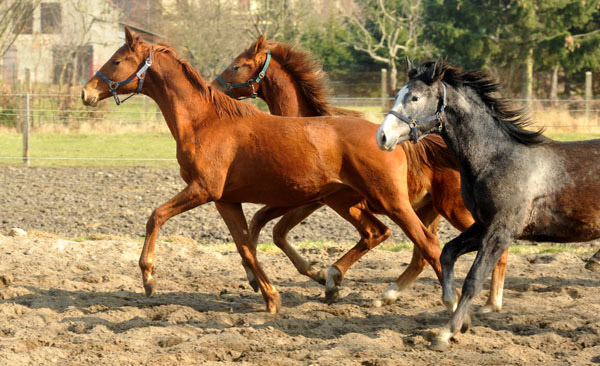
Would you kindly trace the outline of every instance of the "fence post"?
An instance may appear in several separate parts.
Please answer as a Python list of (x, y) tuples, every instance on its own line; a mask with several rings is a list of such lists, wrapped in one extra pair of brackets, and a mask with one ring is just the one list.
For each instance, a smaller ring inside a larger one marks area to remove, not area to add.
[(23, 162), (28, 165), (30, 165), (29, 152), (29, 138), (30, 116), (30, 97), (29, 93), (25, 93), (23, 96), (22, 122), (23, 142)]
[(387, 96), (388, 98), (387, 90), (387, 69), (382, 67), (381, 72), (381, 103), (382, 113), (386, 113), (387, 111)]
[(592, 73), (591, 71), (587, 71), (586, 73), (585, 71), (585, 114), (586, 122), (589, 121), (590, 115), (590, 109), (592, 93)]

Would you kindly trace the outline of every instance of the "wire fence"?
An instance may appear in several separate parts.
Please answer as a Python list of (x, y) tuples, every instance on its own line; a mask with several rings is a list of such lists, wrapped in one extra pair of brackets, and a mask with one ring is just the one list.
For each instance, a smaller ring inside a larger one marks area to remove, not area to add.
[[(167, 127), (161, 112), (152, 100), (144, 96), (133, 98), (121, 106), (117, 106), (108, 99), (95, 108), (83, 106), (79, 95), (67, 94), (0, 94), (0, 132), (5, 136), (22, 135), (23, 144), (22, 149), (15, 144), (4, 146), (0, 141), (0, 162), (13, 162), (23, 159), (25, 163), (35, 160), (94, 161), (127, 161), (134, 162), (163, 161), (174, 162), (174, 153), (169, 157), (129, 156), (105, 156), (96, 151), (94, 156), (83, 156), (71, 155), (65, 150), (61, 156), (29, 154), (31, 141), (29, 137), (38, 134), (90, 134), (91, 138), (96, 135), (157, 131), (168, 132)], [(536, 99), (530, 100), (514, 99), (512, 102), (527, 106), (533, 123), (533, 128), (543, 127), (550, 132), (600, 133), (600, 99), (571, 98), (573, 99)], [(366, 118), (376, 123), (380, 121), (393, 103), (393, 98), (369, 98), (335, 97), (330, 99), (334, 106), (362, 111)], [(259, 103), (259, 108), (266, 109), (264, 103)]]

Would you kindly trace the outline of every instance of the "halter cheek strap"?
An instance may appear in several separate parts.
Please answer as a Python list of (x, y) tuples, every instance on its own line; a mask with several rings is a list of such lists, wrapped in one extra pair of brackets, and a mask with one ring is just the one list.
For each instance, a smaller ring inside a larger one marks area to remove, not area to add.
[[(154, 53), (154, 49), (151, 49), (150, 55), (145, 61), (144, 65), (132, 76), (124, 80), (117, 82), (112, 80), (107, 77), (100, 71), (96, 73), (104, 82), (108, 84), (110, 93), (112, 94), (115, 101), (118, 106), (133, 96), (140, 93), (142, 89), (146, 72), (150, 67), (152, 65)], [(135, 91), (130, 95), (124, 99), (120, 100), (117, 94), (117, 88), (123, 85), (133, 82), (133, 81), (138, 80), (138, 85)]]
[(440, 123), (435, 127), (441, 130), (442, 126), (442, 115), (444, 111), (447, 104), (446, 92), (446, 88), (445, 83), (441, 82), (443, 93), (442, 104), (440, 108), (434, 115), (418, 120), (412, 119), (414, 118), (409, 118), (393, 110), (389, 110), (388, 114), (391, 114), (400, 120), (408, 124), (410, 128), (411, 140), (416, 144), (418, 140), (418, 125), (428, 123), (436, 120)]
[(237, 98), (233, 93), (232, 90), (233, 89), (244, 87), (250, 87), (252, 91), (250, 98), (256, 98), (257, 94), (254, 88), (254, 84), (258, 84), (265, 76), (271, 60), (271, 54), (268, 49), (266, 52), (267, 57), (264, 66), (255, 78), (250, 78), (247, 82), (243, 83), (232, 84), (224, 81), (219, 74), (216, 78), (219, 82), (225, 89), (226, 93), (231, 97), (235, 99), (244, 99), (244, 97)]

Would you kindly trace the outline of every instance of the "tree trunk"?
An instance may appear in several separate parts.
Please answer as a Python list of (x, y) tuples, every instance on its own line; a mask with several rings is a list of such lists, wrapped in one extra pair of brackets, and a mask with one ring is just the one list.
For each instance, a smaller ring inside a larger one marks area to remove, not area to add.
[(397, 72), (398, 74), (397, 68), (395, 62), (391, 62), (389, 65), (389, 70), (390, 70), (389, 74), (388, 91), (389, 96), (394, 97), (397, 87)]
[(529, 47), (527, 51), (523, 67), (522, 81), (521, 90), (521, 96), (524, 100), (524, 104), (528, 104), (531, 103), (532, 93), (532, 88), (533, 66), (534, 61), (533, 56), (533, 47)]
[(555, 65), (553, 69), (552, 78), (551, 80), (550, 97), (552, 105), (556, 105), (557, 96), (558, 80), (558, 65)]
[[(390, 72), (388, 74), (388, 96), (392, 98), (394, 98), (397, 87), (397, 68), (395, 62), (391, 62), (389, 65)], [(388, 104), (386, 108), (388, 111), (393, 105), (394, 101), (392, 100), (388, 100), (387, 103)]]

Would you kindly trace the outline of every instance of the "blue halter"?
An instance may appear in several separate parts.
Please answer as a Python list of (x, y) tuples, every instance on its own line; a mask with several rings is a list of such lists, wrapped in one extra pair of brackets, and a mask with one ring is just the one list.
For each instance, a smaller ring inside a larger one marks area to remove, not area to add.
[(423, 124), (436, 120), (440, 122), (437, 128), (441, 130), (442, 124), (442, 115), (444, 111), (447, 104), (446, 95), (446, 86), (442, 81), (443, 95), (442, 104), (440, 108), (434, 115), (427, 117), (423, 119), (417, 120), (405, 116), (391, 109), (387, 114), (391, 114), (400, 120), (408, 124), (410, 128), (411, 139), (415, 145), (418, 140), (418, 135), (417, 126)]
[[(153, 61), (154, 49), (151, 49), (150, 55), (145, 61), (144, 65), (132, 76), (122, 81), (116, 82), (112, 80), (107, 77), (100, 71), (96, 73), (102, 80), (108, 84), (110, 93), (112, 94), (117, 105), (121, 104), (133, 96), (140, 93), (142, 89), (146, 72), (152, 64)], [(116, 90), (119, 86), (127, 84), (132, 82), (139, 79), (138, 85), (134, 93), (133, 93), (124, 99), (120, 100), (117, 94)]]
[(252, 91), (250, 98), (256, 98), (257, 94), (254, 88), (254, 84), (258, 84), (265, 76), (271, 59), (271, 54), (269, 50), (266, 51), (267, 57), (265, 63), (262, 69), (259, 73), (256, 78), (247, 80), (249, 81), (242, 83), (232, 84), (224, 81), (219, 74), (216, 78), (219, 82), (225, 89), (225, 92), (231, 97), (235, 99), (244, 99), (244, 97), (240, 97), (238, 98), (233, 94), (232, 89), (244, 87), (250, 87)]

